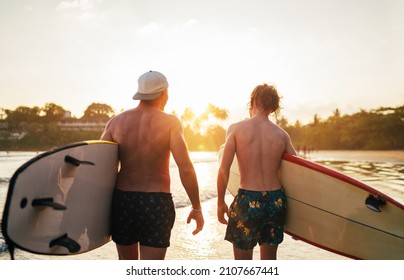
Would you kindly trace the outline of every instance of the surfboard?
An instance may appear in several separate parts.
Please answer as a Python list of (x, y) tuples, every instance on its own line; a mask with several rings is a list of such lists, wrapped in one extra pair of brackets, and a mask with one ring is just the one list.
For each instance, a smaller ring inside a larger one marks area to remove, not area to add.
[[(404, 259), (404, 205), (385, 194), (360, 181), (314, 162), (288, 154), (284, 154), (280, 165), (279, 174), (281, 182), (288, 200), (287, 213), (285, 232), (295, 238), (340, 255), (355, 259)], [(240, 175), (236, 156), (231, 167), (230, 176), (227, 188), (234, 197), (238, 193)], [(219, 151), (219, 162), (222, 158), (223, 145)]]
[(110, 241), (110, 208), (112, 195), (118, 170), (118, 147), (117, 143), (95, 140), (97, 141), (84, 141), (56, 148), (38, 155), (27, 162), (17, 169), (10, 180), (2, 221), (2, 232), (11, 253), (14, 247), (34, 253), (50, 255), (65, 255), (83, 253), (99, 247)]

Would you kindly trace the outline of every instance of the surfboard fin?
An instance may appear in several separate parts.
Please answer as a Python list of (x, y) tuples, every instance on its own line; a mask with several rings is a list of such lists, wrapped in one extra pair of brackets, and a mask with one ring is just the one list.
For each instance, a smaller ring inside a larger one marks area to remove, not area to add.
[(376, 197), (370, 194), (365, 201), (366, 206), (371, 210), (377, 212), (382, 212), (382, 209), (381, 211), (380, 207), (385, 205), (386, 203), (384, 199), (378, 196)]
[(54, 202), (53, 198), (38, 198), (40, 199), (35, 199), (32, 201), (32, 205), (33, 207), (44, 206), (50, 207), (56, 210), (66, 210), (67, 208), (67, 207), (59, 203)]
[(61, 246), (67, 248), (70, 253), (74, 253), (78, 252), (81, 248), (80, 244), (74, 240), (67, 236), (69, 235), (66, 233), (57, 238), (53, 239), (55, 240), (50, 241), (49, 246), (50, 248), (56, 246)]
[(84, 165), (96, 165), (93, 162), (80, 160), (71, 156), (67, 155), (66, 155), (64, 159), (65, 162), (73, 165), (77, 167), (81, 165), (81, 164)]

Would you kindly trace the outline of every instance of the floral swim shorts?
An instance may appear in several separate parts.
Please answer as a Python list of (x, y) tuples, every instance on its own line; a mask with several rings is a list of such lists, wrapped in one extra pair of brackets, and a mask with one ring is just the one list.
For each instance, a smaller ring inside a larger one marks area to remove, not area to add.
[(225, 237), (225, 240), (232, 242), (235, 247), (244, 250), (250, 250), (254, 248), (257, 243), (262, 244), (278, 245), (283, 241), (285, 218), (286, 220), (286, 198), (283, 189), (272, 191), (254, 191), (239, 189), (238, 193), (230, 207), (229, 212), (229, 219)]

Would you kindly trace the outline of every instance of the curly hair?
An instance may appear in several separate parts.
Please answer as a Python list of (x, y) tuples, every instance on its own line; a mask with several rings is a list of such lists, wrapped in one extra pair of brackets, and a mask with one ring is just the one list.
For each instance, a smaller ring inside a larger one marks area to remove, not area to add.
[(267, 112), (268, 114), (273, 113), (277, 114), (280, 109), (280, 97), (276, 88), (274, 85), (269, 85), (264, 83), (264, 84), (256, 86), (252, 92), (250, 97), (249, 108), (251, 110), (254, 108)]

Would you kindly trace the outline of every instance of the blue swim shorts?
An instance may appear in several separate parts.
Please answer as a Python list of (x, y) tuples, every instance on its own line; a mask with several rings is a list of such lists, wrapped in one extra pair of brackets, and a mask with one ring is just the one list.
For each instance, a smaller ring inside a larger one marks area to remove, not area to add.
[(228, 225), (226, 231), (225, 240), (232, 242), (235, 247), (244, 250), (252, 250), (257, 244), (261, 245), (263, 244), (278, 245), (283, 241), (284, 231), (284, 226), (286, 218), (286, 196), (283, 189), (272, 191), (254, 191), (239, 189), (238, 193), (230, 207)]

